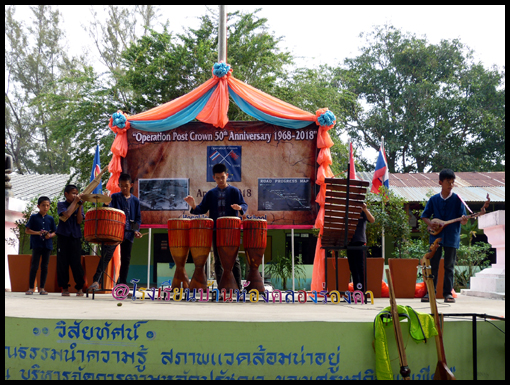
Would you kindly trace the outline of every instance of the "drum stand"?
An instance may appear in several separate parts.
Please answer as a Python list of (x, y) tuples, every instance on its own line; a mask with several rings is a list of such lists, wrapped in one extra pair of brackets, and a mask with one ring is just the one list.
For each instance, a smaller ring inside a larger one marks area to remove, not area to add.
[[(104, 255), (103, 257), (104, 251), (104, 246), (105, 246), (104, 242), (101, 242), (101, 251), (102, 271), (100, 282), (100, 288), (96, 291), (113, 291), (113, 287), (115, 286), (115, 280), (107, 274), (106, 269)], [(108, 203), (112, 200), (109, 196), (107, 200), (102, 196), (98, 194), (91, 194), (87, 201), (95, 202), (95, 206), (97, 209), (99, 202), (104, 202)], [(106, 274), (112, 281), (112, 289), (108, 289), (104, 288), (105, 283), (104, 280)], [(96, 219), (95, 230), (97, 236), (97, 226), (98, 219), (96, 215)], [(95, 291), (93, 288), (92, 293), (92, 300), (96, 299), (95, 298)], [(117, 246), (122, 242), (118, 242), (109, 246)], [(86, 296), (88, 299), (89, 290), (88, 288), (86, 292)], [(114, 273), (115, 271), (115, 261), (114, 264)], [(113, 252), (115, 254), (115, 248)], [(112, 257), (110, 260), (113, 259), (113, 254)], [(97, 255), (97, 252), (94, 253)]]
[[(114, 288), (115, 284), (115, 273), (113, 279), (106, 271), (105, 260), (103, 253), (104, 255), (104, 246), (105, 246), (104, 242), (101, 242), (101, 256), (100, 256), (102, 263), (102, 272), (100, 280), (100, 288), (96, 290), (95, 289), (91, 290), (92, 294), (92, 300), (96, 299), (95, 298), (95, 291), (113, 291), (113, 287), (112, 289), (107, 289), (103, 286), (105, 286), (105, 275), (109, 277), (112, 281), (112, 285)], [(113, 245), (106, 245), (109, 246), (113, 246), (117, 247), (121, 242), (119, 242)], [(86, 292), (86, 296), (88, 299), (89, 290), (88, 288)], [(113, 261), (114, 266), (113, 267), (113, 271), (115, 272), (115, 262)], [(110, 260), (114, 259), (113, 258), (113, 254), (112, 257)], [(113, 252), (114, 254), (115, 252), (115, 248)], [(97, 255), (97, 252), (94, 253)]]

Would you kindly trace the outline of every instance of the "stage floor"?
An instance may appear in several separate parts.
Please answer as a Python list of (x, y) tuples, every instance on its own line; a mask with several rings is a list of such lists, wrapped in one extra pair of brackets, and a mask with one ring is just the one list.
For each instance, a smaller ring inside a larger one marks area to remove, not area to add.
[[(390, 303), (388, 298), (376, 298), (373, 304), (352, 304), (314, 303), (309, 300), (306, 304), (294, 303), (266, 303), (261, 300), (257, 303), (189, 302), (138, 300), (127, 299), (119, 302), (109, 294), (96, 294), (95, 299), (75, 296), (65, 297), (55, 292), (43, 297), (37, 293), (30, 296), (17, 292), (5, 292), (5, 317), (12, 317), (54, 319), (75, 319), (94, 320), (99, 319), (122, 320), (161, 320), (184, 321), (223, 321), (246, 322), (305, 322), (309, 321), (340, 322), (373, 322), (377, 314)], [(488, 314), (492, 316), (505, 317), (505, 301), (466, 296), (459, 294), (454, 304), (447, 304), (438, 299), (438, 311), (445, 314), (464, 313)], [(397, 299), (398, 305), (407, 305), (420, 312), (430, 313), (430, 305), (417, 299)], [(452, 320), (446, 316), (445, 321)]]

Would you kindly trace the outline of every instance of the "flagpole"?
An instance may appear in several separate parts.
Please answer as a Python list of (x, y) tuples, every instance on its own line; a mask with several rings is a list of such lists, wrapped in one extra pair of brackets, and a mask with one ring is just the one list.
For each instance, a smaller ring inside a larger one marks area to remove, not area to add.
[(226, 5), (219, 5), (219, 17), (218, 40), (218, 62), (222, 62), (226, 63), (227, 51), (227, 19), (226, 21), (227, 16)]
[[(384, 224), (383, 222), (382, 233), (382, 256), (384, 260), (385, 258), (385, 239), (384, 228)], [(384, 155), (384, 136), (381, 136), (381, 148)], [(383, 199), (382, 201), (384, 201)]]

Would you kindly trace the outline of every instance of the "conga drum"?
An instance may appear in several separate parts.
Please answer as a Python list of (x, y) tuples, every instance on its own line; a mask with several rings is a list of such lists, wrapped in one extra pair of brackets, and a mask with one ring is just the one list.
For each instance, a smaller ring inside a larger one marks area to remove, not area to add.
[(168, 232), (169, 248), (175, 263), (175, 271), (171, 289), (172, 291), (176, 288), (181, 288), (181, 282), (183, 288), (189, 288), (189, 279), (186, 273), (185, 265), (189, 251), (189, 237), (190, 219), (183, 219), (179, 218), (173, 219), (168, 219)]
[(246, 278), (250, 283), (246, 289), (248, 291), (254, 289), (264, 293), (265, 290), (261, 275), (258, 270), (263, 258), (267, 243), (267, 221), (263, 219), (252, 219), (243, 221), (243, 243), (249, 268)]
[(214, 220), (207, 218), (202, 218), (198, 219), (192, 219), (190, 222), (189, 243), (190, 249), (195, 266), (195, 270), (190, 283), (190, 289), (198, 289), (202, 288), (205, 292), (207, 288), (207, 279), (204, 267), (208, 257), (211, 248), (214, 224)]
[(124, 233), (126, 218), (125, 213), (121, 210), (106, 207), (104, 208), (92, 208), (88, 210), (85, 216), (84, 235), (85, 240), (91, 243), (110, 245), (116, 245), (122, 242), (124, 238)]
[(240, 244), (241, 223), (241, 219), (237, 217), (221, 217), (216, 220), (216, 246), (224, 272), (218, 285), (219, 290), (225, 289), (227, 290), (240, 290), (233, 274), (232, 269), (235, 262)]

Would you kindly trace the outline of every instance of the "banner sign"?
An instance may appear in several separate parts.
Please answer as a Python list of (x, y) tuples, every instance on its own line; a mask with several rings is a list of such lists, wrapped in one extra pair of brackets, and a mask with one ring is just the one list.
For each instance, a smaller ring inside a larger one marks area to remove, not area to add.
[(123, 172), (130, 174), (134, 181), (133, 193), (141, 201), (142, 219), (143, 224), (166, 225), (168, 218), (178, 218), (188, 213), (189, 207), (183, 200), (188, 194), (193, 196), (198, 205), (206, 193), (216, 186), (211, 169), (216, 163), (224, 163), (229, 173), (228, 183), (240, 189), (248, 206), (248, 215), (266, 216), (269, 225), (313, 225), (317, 214), (315, 179), (317, 172), (317, 150), (316, 146), (318, 127), (314, 123), (302, 129), (295, 130), (260, 122), (229, 122), (223, 129), (199, 122), (191, 122), (170, 131), (155, 133), (140, 131), (133, 128), (128, 131), (128, 154), (122, 161)]

